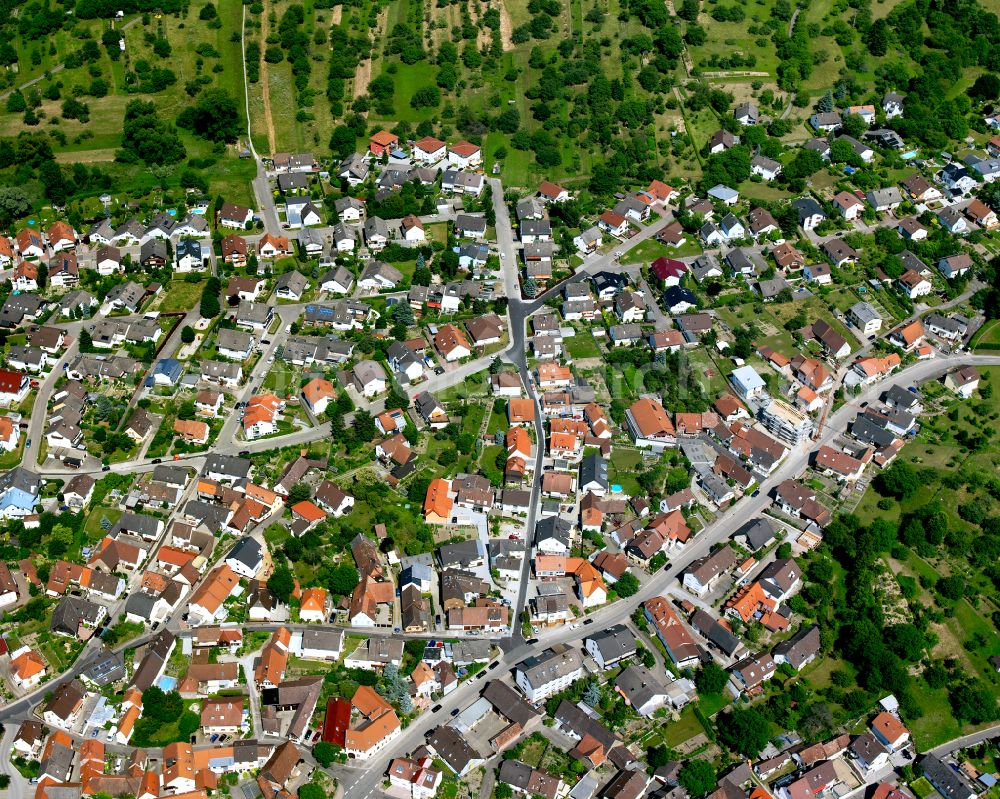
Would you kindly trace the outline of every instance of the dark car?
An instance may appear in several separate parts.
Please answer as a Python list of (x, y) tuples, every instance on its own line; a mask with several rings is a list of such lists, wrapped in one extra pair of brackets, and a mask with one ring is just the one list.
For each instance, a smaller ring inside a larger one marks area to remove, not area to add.
[(261, 344), (262, 343), (264, 345), (270, 345), (272, 341), (268, 340), (262, 340)]
[(110, 470), (110, 466), (109, 465), (105, 465), (102, 467), (102, 471), (105, 472), (109, 471)]
[(537, 644), (539, 639), (535, 638), (530, 638), (532, 639), (527, 639), (525, 643), (529, 645)]
[(756, 498), (760, 494), (760, 490), (758, 489), (756, 489), (751, 495), (752, 498)]
[(456, 708), (451, 711), (450, 716), (454, 717), (458, 715), (460, 711), (459, 708)]
[(249, 450), (244, 450), (239, 452), (240, 457), (246, 457), (250, 455), (250, 454)]
[(160, 464), (162, 461), (162, 459), (160, 458), (156, 458), (152, 460), (152, 464)]
[(497, 668), (500, 664), (498, 661), (490, 664), (488, 668), (489, 670), (493, 670)]
[(431, 712), (434, 713), (438, 712), (440, 709), (441, 711), (442, 705), (438, 704), (433, 707)]
[(482, 679), (486, 676), (486, 672), (482, 670), (476, 677), (476, 679)]
[(594, 623), (594, 620), (591, 618), (587, 618), (589, 619), (584, 620), (583, 624), (585, 625), (589, 625)]

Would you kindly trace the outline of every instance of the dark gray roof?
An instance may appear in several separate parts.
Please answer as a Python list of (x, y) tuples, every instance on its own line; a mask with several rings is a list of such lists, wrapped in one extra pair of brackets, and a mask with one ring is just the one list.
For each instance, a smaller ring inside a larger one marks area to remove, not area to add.
[(184, 509), (184, 514), (188, 517), (214, 531), (222, 530), (230, 518), (232, 511), (226, 507), (198, 500), (189, 500)]
[(434, 395), (426, 391), (424, 391), (414, 397), (414, 404), (417, 411), (425, 420), (429, 419), (431, 414), (437, 409), (442, 407), (440, 403)]
[(429, 743), (438, 755), (455, 773), (460, 774), (464, 772), (472, 761), (482, 760), (482, 756), (453, 727), (445, 725), (437, 728), (429, 739)]
[(631, 664), (619, 675), (615, 682), (615, 686), (630, 703), (634, 707), (641, 707), (658, 695), (666, 694), (667, 688), (651, 671), (638, 664)]
[(206, 460), (203, 474), (216, 473), (225, 475), (233, 479), (242, 479), (248, 477), (252, 466), (252, 461), (239, 457), (212, 453)]
[(159, 526), (162, 522), (157, 518), (143, 514), (139, 514), (126, 511), (121, 516), (112, 529), (112, 536), (119, 531), (124, 531), (130, 533), (137, 533), (145, 537), (153, 537), (157, 534)]
[(621, 624), (617, 624), (587, 637), (594, 642), (606, 663), (633, 655), (636, 651), (636, 639), (634, 634)]
[(159, 675), (170, 653), (175, 641), (175, 635), (168, 630), (163, 630), (147, 645), (145, 654), (133, 677), (131, 685), (142, 691), (147, 689)]
[(248, 536), (239, 540), (227, 556), (227, 560), (231, 559), (242, 563), (251, 569), (256, 569), (262, 561), (262, 548), (259, 542), (253, 538)]
[(903, 410), (908, 410), (914, 408), (920, 401), (919, 396), (897, 384), (893, 384), (885, 394), (883, 399), (889, 405), (897, 407)]
[(480, 559), (484, 559), (486, 554), (481, 541), (477, 537), (476, 539), (444, 545), (439, 550), (438, 556), (442, 566), (462, 566)]
[(801, 629), (791, 638), (778, 644), (773, 651), (773, 655), (783, 655), (794, 668), (799, 669), (810, 658), (819, 653), (821, 641), (819, 628), (816, 624), (810, 627)]
[(100, 687), (125, 678), (126, 672), (122, 655), (111, 651), (105, 648), (95, 661), (82, 673), (86, 678)]
[(19, 466), (5, 473), (0, 476), (0, 492), (4, 492), (12, 488), (15, 488), (31, 495), (37, 496), (40, 490), (41, 484), (41, 479), (39, 475)]
[(714, 617), (706, 611), (699, 609), (691, 618), (691, 625), (708, 640), (728, 656), (735, 654), (743, 644), (731, 631), (727, 629)]
[(934, 755), (927, 755), (920, 761), (920, 766), (923, 773), (945, 799), (965, 799), (979, 793), (970, 780), (963, 774)]
[(792, 204), (797, 210), (799, 214), (799, 219), (800, 223), (812, 215), (819, 215), (825, 217), (826, 215), (821, 205), (814, 199), (810, 197), (805, 197), (795, 200)]
[(188, 477), (188, 471), (181, 467), (163, 464), (156, 466), (153, 471), (153, 480), (179, 486), (185, 485)]
[(135, 592), (129, 595), (125, 605), (125, 612), (146, 620), (150, 620), (157, 600), (157, 598), (151, 594), (144, 592)]
[(581, 668), (583, 658), (577, 650), (560, 645), (555, 645), (537, 654), (529, 656), (516, 665), (516, 670), (523, 674), (529, 685), (539, 687), (559, 678), (572, 673)]
[(589, 734), (603, 746), (606, 751), (610, 751), (616, 741), (615, 735), (597, 720), (590, 716), (575, 704), (567, 700), (563, 700), (557, 709), (555, 719), (562, 728), (572, 732), (574, 736), (581, 738)]
[(863, 415), (859, 415), (851, 425), (851, 434), (861, 442), (867, 444), (873, 444), (879, 447), (883, 447), (890, 444), (895, 440), (896, 436), (890, 432), (878, 426), (869, 418)]
[(523, 729), (532, 721), (541, 715), (510, 686), (498, 680), (492, 680), (483, 692), (482, 697), (491, 703), (496, 711), (512, 722), (520, 724)]
[(92, 626), (96, 624), (102, 612), (101, 606), (80, 597), (72, 596), (64, 596), (53, 611), (50, 626), (51, 631), (73, 636), (77, 636), (81, 622)]
[(753, 552), (771, 543), (775, 536), (775, 528), (767, 518), (759, 517), (743, 523), (733, 534), (732, 538), (745, 537), (748, 546)]
[(568, 546), (569, 544), (572, 525), (567, 521), (557, 516), (550, 516), (540, 520), (536, 525), (535, 532), (535, 543), (537, 544), (544, 540), (553, 539), (560, 541)]
[(609, 486), (608, 473), (608, 461), (598, 453), (592, 453), (582, 459), (580, 465), (580, 485), (585, 486), (593, 482), (597, 483), (606, 490)]

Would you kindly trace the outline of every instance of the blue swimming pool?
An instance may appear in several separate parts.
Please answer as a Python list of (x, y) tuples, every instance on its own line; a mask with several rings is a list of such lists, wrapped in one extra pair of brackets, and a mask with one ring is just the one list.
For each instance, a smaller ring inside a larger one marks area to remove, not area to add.
[(173, 691), (177, 684), (177, 678), (163, 674), (156, 683), (164, 692)]

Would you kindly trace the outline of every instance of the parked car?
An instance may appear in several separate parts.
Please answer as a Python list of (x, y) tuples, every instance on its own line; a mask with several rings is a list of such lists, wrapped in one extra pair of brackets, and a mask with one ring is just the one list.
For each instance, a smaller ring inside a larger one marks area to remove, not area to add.
[(431, 712), (434, 713), (438, 712), (440, 709), (441, 711), (442, 705), (438, 704), (433, 707)]

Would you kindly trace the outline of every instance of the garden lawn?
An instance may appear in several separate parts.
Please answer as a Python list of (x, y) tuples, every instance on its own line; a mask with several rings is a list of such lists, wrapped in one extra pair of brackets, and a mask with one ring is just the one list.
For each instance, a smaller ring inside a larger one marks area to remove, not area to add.
[(479, 403), (466, 405), (466, 412), (462, 421), (462, 432), (478, 436), (481, 426), (486, 414), (486, 407)]
[(594, 358), (600, 357), (600, 350), (598, 345), (591, 333), (587, 330), (579, 331), (573, 336), (564, 338), (563, 342), (563, 346), (569, 356), (575, 359)]
[(676, 722), (670, 722), (666, 724), (661, 735), (662, 745), (673, 749), (678, 746), (700, 734), (704, 734), (705, 730), (695, 715), (694, 710), (694, 704), (685, 707), (680, 715), (680, 719)]
[(88, 537), (88, 541), (95, 543), (103, 538), (108, 533), (100, 524), (102, 518), (106, 517), (111, 524), (108, 529), (120, 518), (122, 511), (116, 508), (99, 507), (93, 509), (85, 522), (84, 529)]
[(641, 263), (648, 264), (660, 257), (675, 257), (675, 250), (654, 239), (648, 239), (632, 249), (623, 257), (622, 262), (628, 264)]
[(0, 470), (9, 470), (19, 465), (22, 457), (26, 436), (19, 436), (18, 443), (13, 450), (0, 454)]
[(612, 454), (608, 471), (609, 483), (613, 485), (621, 485), (624, 493), (630, 496), (638, 496), (644, 493), (636, 478), (636, 474), (642, 464), (642, 455), (639, 450), (628, 448), (614, 448)]
[(157, 309), (162, 312), (181, 311), (187, 311), (194, 307), (199, 302), (203, 287), (203, 280), (193, 284), (183, 279), (175, 279), (170, 281), (169, 285), (161, 300)]

